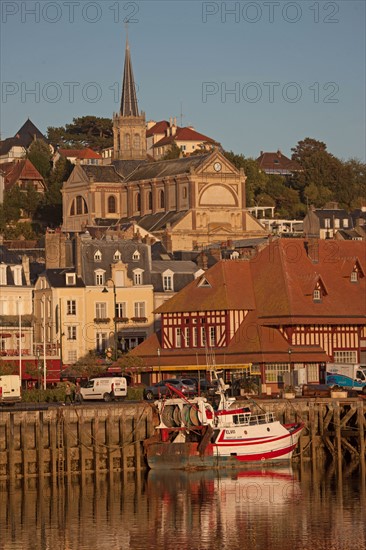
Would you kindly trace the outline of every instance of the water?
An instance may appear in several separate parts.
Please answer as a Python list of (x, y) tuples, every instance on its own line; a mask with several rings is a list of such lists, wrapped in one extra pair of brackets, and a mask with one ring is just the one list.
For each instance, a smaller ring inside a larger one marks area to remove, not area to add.
[(288, 467), (279, 468), (248, 470), (232, 475), (222, 472), (197, 472), (143, 473), (135, 478), (132, 474), (83, 481), (75, 479), (59, 487), (46, 480), (42, 483), (34, 479), (13, 488), (0, 483), (0, 550), (142, 550), (162, 549), (171, 550), (366, 550), (366, 499), (365, 478), (356, 470), (349, 467), (340, 478), (333, 470), (315, 473), (309, 469), (295, 470)]

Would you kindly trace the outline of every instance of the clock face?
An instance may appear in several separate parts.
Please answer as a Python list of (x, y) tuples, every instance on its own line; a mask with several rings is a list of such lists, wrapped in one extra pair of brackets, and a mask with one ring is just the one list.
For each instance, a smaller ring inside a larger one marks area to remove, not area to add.
[(220, 171), (222, 167), (220, 162), (215, 162), (214, 165), (214, 169), (217, 173), (218, 172)]

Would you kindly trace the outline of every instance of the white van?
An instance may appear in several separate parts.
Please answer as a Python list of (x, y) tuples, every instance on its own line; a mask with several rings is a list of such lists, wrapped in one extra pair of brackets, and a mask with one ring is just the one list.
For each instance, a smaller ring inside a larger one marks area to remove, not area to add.
[(103, 400), (107, 402), (112, 400), (123, 399), (127, 396), (127, 380), (123, 377), (99, 377), (97, 378), (91, 378), (85, 386), (81, 387), (81, 395), (83, 400)]
[(0, 404), (13, 404), (21, 400), (21, 389), (20, 376), (16, 375), (0, 375)]

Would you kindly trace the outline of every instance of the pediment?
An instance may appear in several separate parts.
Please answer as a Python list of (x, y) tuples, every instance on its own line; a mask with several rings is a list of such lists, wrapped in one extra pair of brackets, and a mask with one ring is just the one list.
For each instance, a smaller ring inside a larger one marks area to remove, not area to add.
[(65, 183), (64, 185), (64, 189), (69, 187), (75, 185), (75, 184), (80, 185), (80, 183), (90, 183), (90, 181), (87, 175), (83, 169), (80, 165), (76, 165), (73, 170), (68, 179)]
[(208, 226), (208, 231), (210, 235), (218, 233), (221, 234), (225, 234), (229, 235), (233, 234), (230, 224), (226, 224), (210, 223)]
[[(197, 175), (201, 175), (206, 178), (210, 176), (218, 178), (223, 175), (227, 176), (231, 174), (234, 176), (239, 176), (240, 172), (218, 149), (215, 149), (209, 157), (207, 157), (203, 163), (199, 166), (195, 172)], [(219, 168), (219, 164), (221, 169), (216, 169)]]

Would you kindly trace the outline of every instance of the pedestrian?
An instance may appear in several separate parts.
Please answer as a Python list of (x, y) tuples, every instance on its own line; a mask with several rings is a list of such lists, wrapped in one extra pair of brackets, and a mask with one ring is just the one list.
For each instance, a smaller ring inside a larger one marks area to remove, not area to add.
[(75, 392), (75, 403), (80, 403), (81, 405), (82, 401), (81, 388), (79, 381), (76, 381)]
[(68, 400), (72, 405), (72, 390), (71, 386), (69, 382), (66, 383), (65, 394), (65, 398), (64, 405), (66, 405)]

